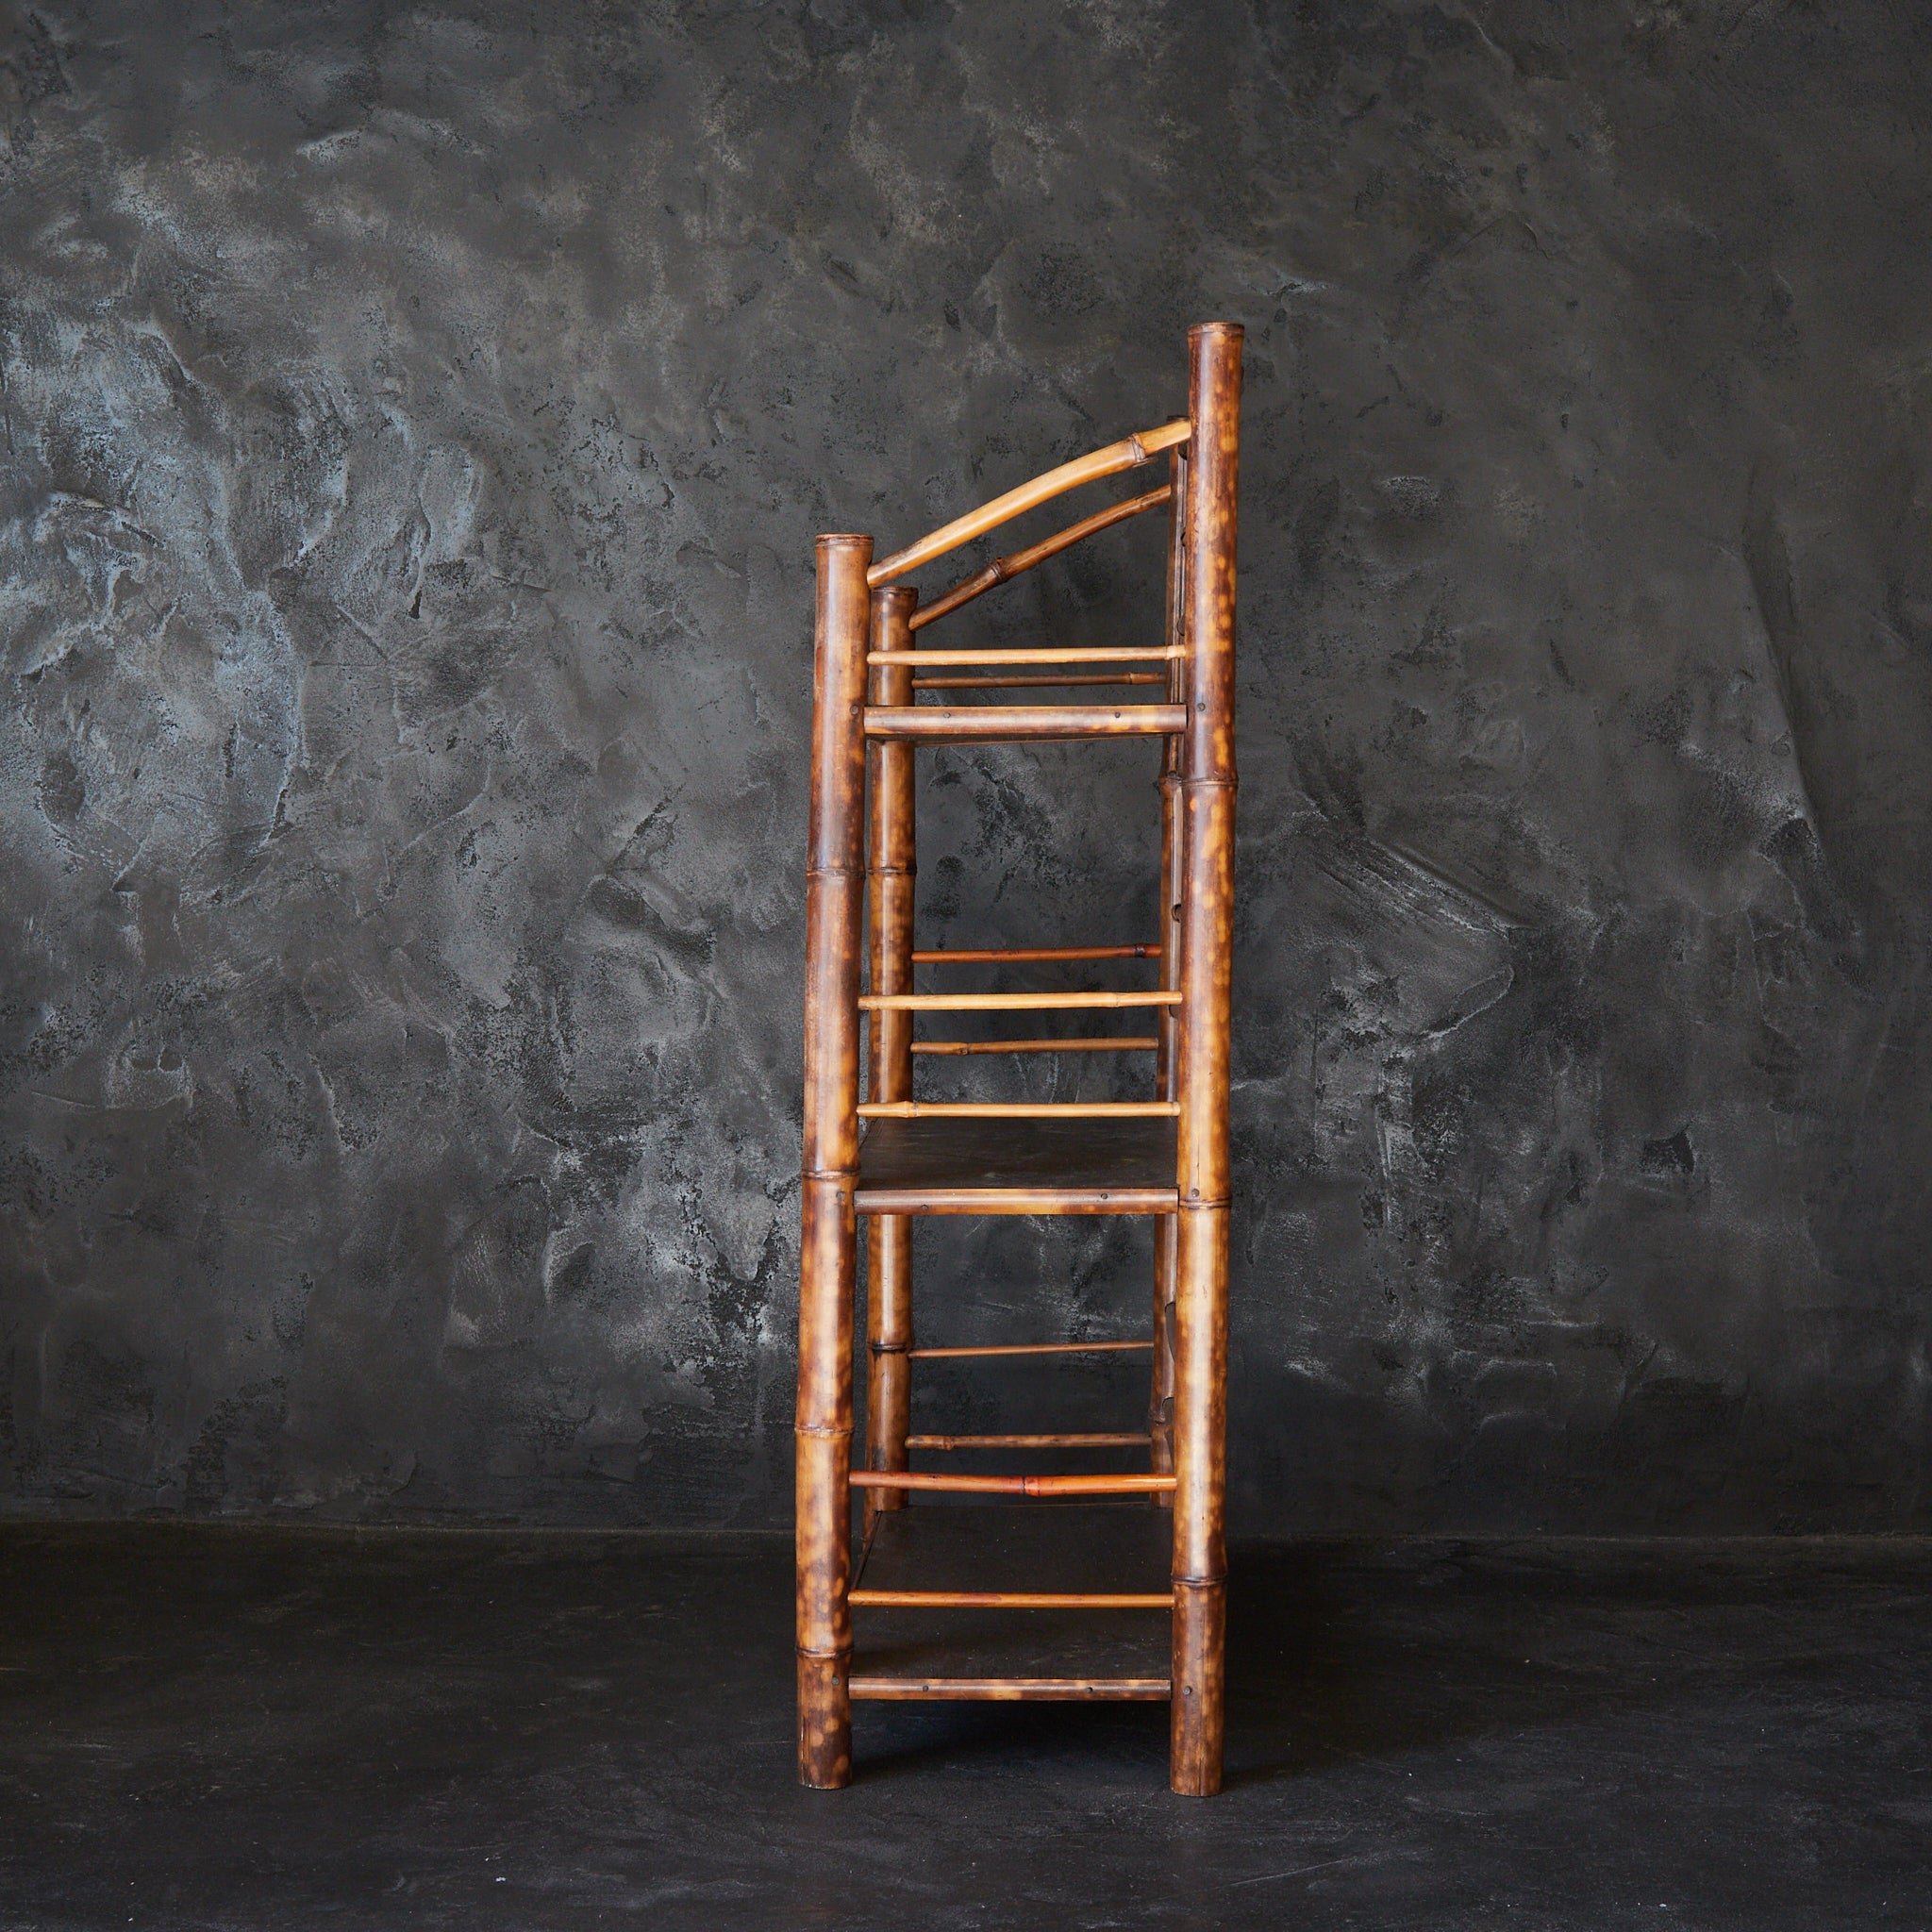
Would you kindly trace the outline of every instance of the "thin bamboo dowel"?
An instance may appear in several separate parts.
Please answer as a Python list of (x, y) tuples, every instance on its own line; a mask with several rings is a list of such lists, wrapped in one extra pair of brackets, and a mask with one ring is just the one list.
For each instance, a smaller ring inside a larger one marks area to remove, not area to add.
[(914, 1055), (967, 1056), (1008, 1053), (1156, 1050), (1159, 1042), (1153, 1037), (1112, 1036), (1088, 1039), (1051, 1039), (979, 1041), (913, 1041), (910, 1050)]
[(941, 667), (1168, 662), (1183, 654), (1165, 645), (1110, 649), (1098, 647), (1035, 647), (974, 649), (879, 650), (868, 654), (868, 664), (874, 666), (885, 664)]
[(1037, 506), (1083, 484), (1135, 467), (1160, 452), (1187, 441), (1192, 426), (1185, 418), (1140, 433), (1044, 473), (946, 525), (871, 567), (866, 581), (874, 589), (983, 535)]
[(905, 1678), (854, 1675), (849, 1685), (852, 1698), (873, 1701), (1167, 1701), (1172, 1693), (1169, 1680), (1162, 1678)]
[(858, 1109), (860, 1118), (878, 1119), (960, 1118), (1003, 1119), (1046, 1119), (1178, 1117), (1180, 1103), (1168, 1101), (1051, 1103), (1047, 1102), (951, 1103), (899, 1101), (860, 1104)]
[(991, 1448), (1127, 1447), (1148, 1444), (1150, 1436), (1143, 1432), (1082, 1432), (1053, 1434), (999, 1434), (916, 1435), (908, 1437), (908, 1448), (950, 1452)]
[(986, 591), (1052, 558), (1085, 538), (1166, 503), (1173, 492), (1171, 484), (1099, 511), (1021, 551), (993, 561), (983, 570), (943, 593), (913, 617), (911, 627), (915, 630), (949, 613)]
[(914, 678), (911, 689), (917, 691), (1015, 691), (1024, 686), (1046, 686), (1058, 691), (1073, 684), (1164, 684), (1168, 681), (1157, 671), (1124, 671), (1118, 675), (1109, 671), (1083, 671), (1072, 676), (1038, 678)]
[(1179, 1005), (1185, 996), (1178, 988), (1140, 991), (1108, 991), (1058, 993), (1032, 992), (870, 994), (859, 996), (858, 1005), (862, 1010), (1009, 1010), (1107, 1009)]
[(931, 690), (974, 691), (1039, 687), (1165, 685), (1169, 680), (1160, 673), (1126, 673), (1058, 675), (1019, 675), (1001, 677), (913, 678), (910, 688), (914, 692)]
[(919, 741), (1020, 741), (1169, 735), (1187, 728), (1186, 708), (1176, 705), (1008, 707), (866, 707), (863, 726), (868, 737), (906, 739)]
[(1009, 1476), (853, 1471), (850, 1481), (855, 1488), (902, 1488), (907, 1490), (973, 1493), (1008, 1494), (1038, 1498), (1059, 1496), (1147, 1493), (1174, 1491), (1174, 1476), (1139, 1474), (1109, 1475), (1026, 1475)]
[(853, 1607), (941, 1608), (981, 1607), (1055, 1609), (1162, 1609), (1172, 1607), (1173, 1592), (1022, 1592), (868, 1590), (857, 1588), (849, 1593)]
[(907, 1351), (910, 1358), (958, 1358), (1144, 1351), (1154, 1346), (1148, 1339), (1076, 1342), (937, 1347), (920, 1347)]
[(961, 949), (917, 949), (910, 955), (914, 964), (994, 963), (1049, 961), (1084, 961), (1119, 958), (1161, 958), (1162, 946), (1157, 941), (1108, 945), (1062, 947)]

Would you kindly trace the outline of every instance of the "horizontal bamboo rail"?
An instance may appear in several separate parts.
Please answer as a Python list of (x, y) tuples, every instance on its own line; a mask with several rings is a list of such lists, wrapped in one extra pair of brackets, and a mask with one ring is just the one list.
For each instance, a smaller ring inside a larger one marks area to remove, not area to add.
[(1176, 1479), (1173, 1474), (1044, 1475), (1008, 1476), (853, 1470), (849, 1479), (853, 1488), (1004, 1494), (1039, 1497), (1165, 1492), (1175, 1489)]
[(981, 992), (864, 994), (857, 1002), (862, 1010), (908, 1010), (916, 1011), (1105, 1009), (1180, 1005), (1183, 994), (1174, 988), (1141, 991), (1107, 991), (1064, 992)]
[(1057, 1609), (1089, 1608), (1129, 1609), (1171, 1609), (1173, 1591), (1156, 1592), (1020, 1592), (871, 1590), (859, 1588), (848, 1592), (852, 1607), (947, 1608), (978, 1607)]
[(869, 567), (867, 586), (874, 589), (969, 542), (1041, 504), (1079, 486), (1137, 466), (1161, 452), (1187, 442), (1191, 433), (1191, 422), (1184, 418), (1136, 435), (1046, 472), (928, 534), (909, 546)]
[(1024, 549), (993, 561), (983, 570), (951, 589), (910, 618), (909, 627), (915, 630), (948, 614), (991, 589), (1038, 565), (1089, 536), (1169, 502), (1173, 494), (1171, 484), (1101, 510)]
[(1054, 1343), (985, 1345), (942, 1347), (916, 1347), (906, 1351), (910, 1358), (951, 1358), (1146, 1351), (1155, 1346), (1151, 1339)]
[(1119, 958), (1160, 958), (1163, 950), (1160, 942), (1135, 942), (1111, 945), (1059, 947), (960, 949), (921, 949), (912, 951), (911, 959), (914, 964), (994, 963), (1049, 961), (1082, 961)]
[(899, 1678), (884, 1676), (854, 1675), (849, 1679), (849, 1695), (858, 1701), (1168, 1701), (1172, 1695), (1169, 1678)]
[(868, 653), (868, 665), (956, 667), (975, 666), (1135, 663), (1174, 661), (1186, 656), (1181, 647), (1143, 646), (1111, 649), (1100, 647), (1027, 647), (979, 649), (880, 650)]
[(866, 737), (923, 741), (1014, 741), (1174, 735), (1186, 729), (1188, 714), (1184, 705), (1004, 707), (868, 706), (863, 713)]
[(1149, 1444), (1151, 1436), (1144, 1432), (1097, 1432), (1049, 1434), (1002, 1434), (913, 1435), (908, 1437), (908, 1447), (946, 1452), (990, 1448), (1126, 1447)]
[(1178, 1102), (973, 1102), (948, 1103), (896, 1101), (860, 1104), (858, 1110), (861, 1119), (978, 1118), (983, 1119), (1045, 1119), (1178, 1117)]
[(910, 1051), (915, 1055), (964, 1056), (1007, 1053), (1158, 1050), (1158, 1042), (1155, 1037), (1109, 1036), (1098, 1038), (1055, 1039), (977, 1041), (912, 1041)]
[(1167, 685), (1168, 677), (1162, 673), (1124, 673), (1117, 675), (1098, 674), (966, 677), (913, 678), (910, 687), (915, 691), (933, 690), (987, 691), (1032, 687), (1063, 688), (1080, 686)]
[(998, 1216), (1135, 1215), (1166, 1216), (1178, 1212), (1178, 1189), (1174, 1185), (998, 1184), (866, 1181), (859, 1184), (855, 1194), (855, 1210), (861, 1216), (948, 1215)]

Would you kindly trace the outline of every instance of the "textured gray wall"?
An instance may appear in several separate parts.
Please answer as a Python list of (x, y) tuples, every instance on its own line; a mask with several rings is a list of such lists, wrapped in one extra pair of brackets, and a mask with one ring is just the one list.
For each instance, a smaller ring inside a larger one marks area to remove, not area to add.
[[(810, 537), (827, 527), (903, 539), (1058, 458), (1177, 410), (1184, 325), (1212, 315), (1247, 323), (1234, 1477), (1242, 1526), (1920, 1527), (1927, 1524), (1928, 779), (1932, 779), (1932, 40), (1924, 8), (1740, 0), (1306, 8), (1218, 1), (645, 5), (39, 6), (10, 13), (0, 76), (4, 933), (0, 990), (0, 1476), (8, 1507), (777, 1524), (788, 1514)], [(1148, 752), (928, 754), (922, 804), (924, 931), (949, 942), (1151, 932)], [(1145, 1231), (1098, 1223), (929, 1229), (928, 1334), (1117, 1330), (1140, 1319)], [(1148, 635), (1157, 573), (1145, 529), (1115, 534), (961, 622), (965, 638)], [(1131, 1414), (1132, 1378), (1073, 1368), (926, 1385), (932, 1421)]]

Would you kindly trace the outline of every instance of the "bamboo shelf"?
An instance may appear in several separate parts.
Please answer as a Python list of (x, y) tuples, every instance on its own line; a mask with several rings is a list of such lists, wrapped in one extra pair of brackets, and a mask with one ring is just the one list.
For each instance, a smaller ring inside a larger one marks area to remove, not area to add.
[[(1229, 962), (1233, 915), (1235, 551), (1241, 330), (1209, 323), (1189, 332), (1189, 413), (1045, 473), (874, 563), (870, 536), (820, 537), (808, 871), (805, 1105), (796, 1457), (799, 1771), (805, 1784), (834, 1789), (851, 1779), (853, 1702), (938, 1699), (1167, 1702), (1172, 1790), (1199, 1796), (1220, 1789), (1224, 1718), (1226, 1298), (1228, 1241)], [(915, 948), (914, 757), (926, 744), (1152, 740), (1161, 829), (1159, 940), (936, 950)], [(1151, 1336), (917, 1345), (914, 1331), (911, 1218), (920, 1215), (1142, 1215), (1155, 1219)], [(1042, 644), (994, 650), (924, 645), (925, 626), (1098, 532), (1164, 509), (1169, 585), (1161, 641), (1107, 647)], [(1097, 1429), (911, 1430), (911, 1376), (926, 1361), (973, 1359), (1000, 1374), (1077, 1355), (1148, 1357), (1145, 1425)], [(1154, 1058), (1143, 1098), (1097, 1101), (927, 1100), (915, 1093), (914, 1065), (962, 1056), (1148, 1054)], [(910, 574), (1064, 492), (1159, 458), (1167, 479), (1002, 558), (924, 603)], [(930, 989), (914, 973), (964, 964), (1012, 969), (1073, 964), (1131, 983), (1057, 992)], [(940, 1015), (1129, 1013), (1144, 1031), (1060, 1037), (1051, 1017), (1014, 1039), (914, 1039)], [(1091, 685), (1160, 686), (1144, 703), (1080, 703), (1051, 692)], [(856, 1443), (857, 1307), (864, 1279), (865, 1441)], [(998, 692), (1026, 687), (1027, 702), (922, 703), (921, 692)], [(1079, 1474), (1038, 1466), (1067, 1453), (1144, 1465)], [(974, 1466), (987, 1457), (1023, 1463), (1016, 1474)], [(854, 1507), (862, 1507), (863, 1537), (855, 1561)]]

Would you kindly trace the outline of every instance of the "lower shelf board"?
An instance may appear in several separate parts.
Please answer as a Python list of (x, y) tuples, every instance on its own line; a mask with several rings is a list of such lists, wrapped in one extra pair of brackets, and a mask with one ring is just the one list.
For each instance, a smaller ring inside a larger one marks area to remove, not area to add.
[[(916, 1503), (878, 1517), (856, 1581), (851, 1695), (859, 1700), (1166, 1700), (1171, 1670), (1171, 1514), (1152, 1507), (1032, 1504), (961, 1507)], [(868, 1602), (874, 1592), (896, 1596), (980, 1594), (1037, 1601), (916, 1607)], [(1113, 1601), (1067, 1605), (1064, 1598), (1095, 1596)]]

